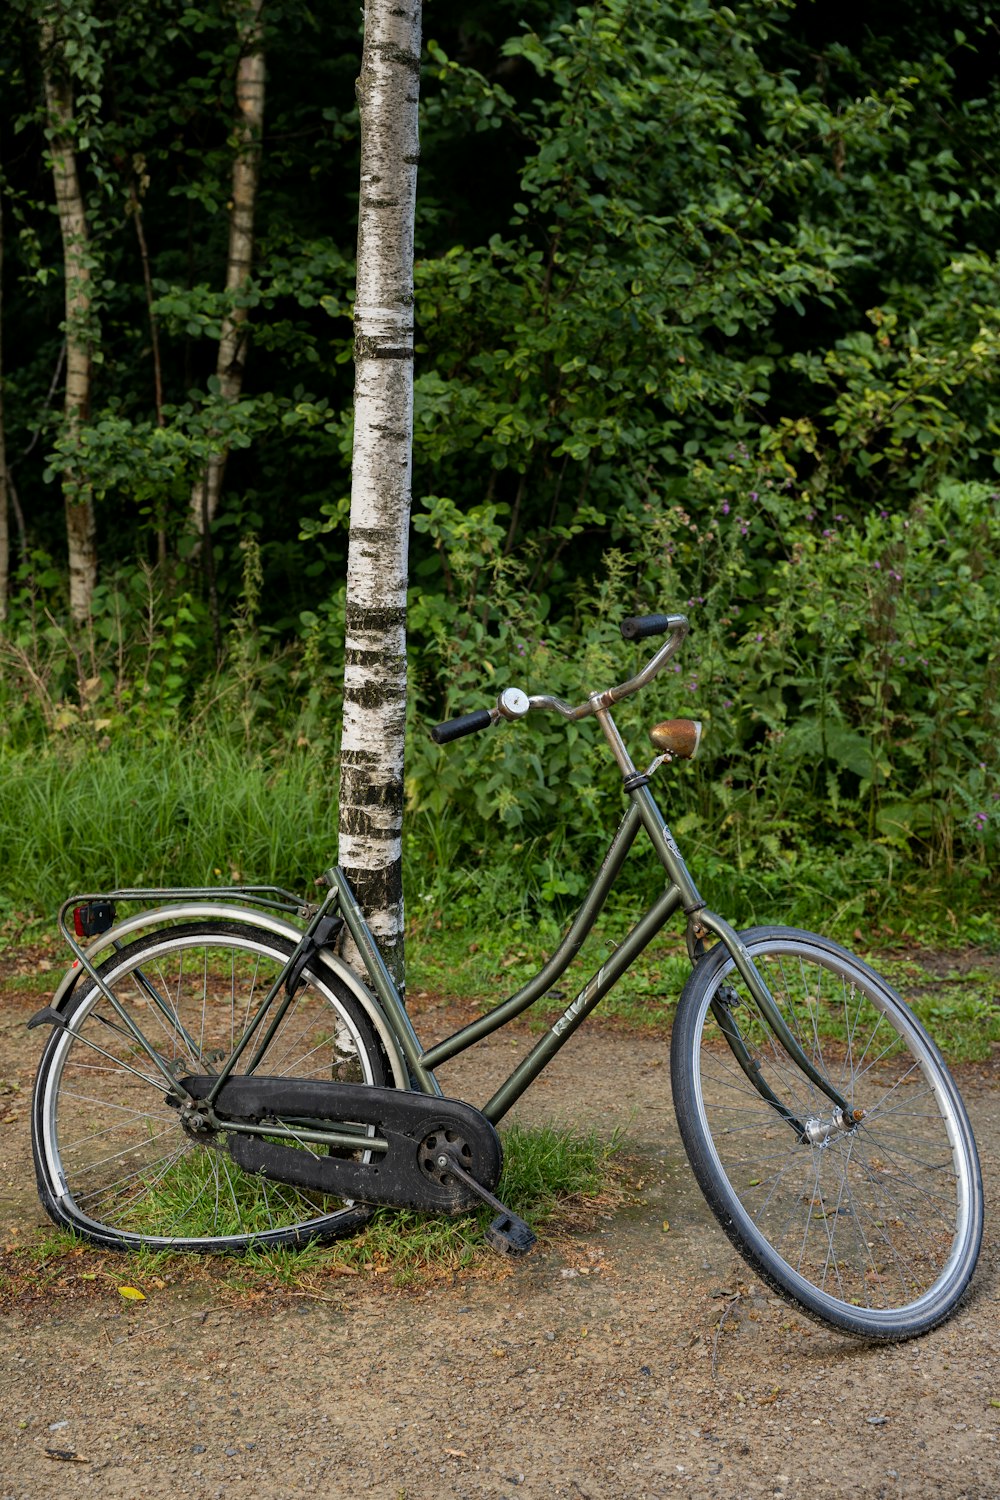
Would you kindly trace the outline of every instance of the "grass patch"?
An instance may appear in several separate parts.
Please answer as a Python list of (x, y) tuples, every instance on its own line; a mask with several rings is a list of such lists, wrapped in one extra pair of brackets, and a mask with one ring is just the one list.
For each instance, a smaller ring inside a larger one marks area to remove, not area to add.
[[(935, 920), (915, 914), (900, 922), (831, 928), (820, 920), (813, 925), (868, 962), (900, 992), (951, 1062), (984, 1061), (1000, 1041), (1000, 922), (989, 913), (961, 924), (938, 911)], [(555, 931), (524, 930), (515, 934), (491, 927), (471, 938), (468, 931), (447, 930), (419, 926), (408, 940), (409, 991), (418, 1004), (423, 991), (474, 1002), (484, 1011), (522, 987), (540, 967), (559, 940)], [(667, 929), (642, 953), (595, 1012), (595, 1017), (630, 1028), (668, 1032), (681, 991), (691, 971), (681, 926)], [(604, 915), (558, 988), (561, 999), (542, 998), (526, 1015), (528, 1025), (537, 1030), (553, 1020), (606, 958), (627, 927), (627, 918)]]
[[(493, 1212), (485, 1207), (481, 1212), (453, 1218), (387, 1209), (378, 1210), (361, 1234), (327, 1245), (315, 1244), (296, 1250), (252, 1250), (238, 1258), (186, 1255), (139, 1250), (128, 1254), (99, 1250), (72, 1233), (56, 1229), (42, 1232), (32, 1244), (4, 1247), (0, 1255), (0, 1305), (44, 1304), (53, 1299), (114, 1293), (123, 1285), (137, 1288), (148, 1297), (173, 1286), (200, 1287), (238, 1296), (289, 1293), (319, 1295), (340, 1277), (358, 1277), (399, 1287), (451, 1277), (459, 1273), (490, 1274), (507, 1265), (485, 1245), (484, 1232)], [(586, 1227), (595, 1214), (625, 1197), (624, 1169), (619, 1160), (621, 1137), (604, 1140), (595, 1132), (580, 1133), (552, 1125), (528, 1128), (515, 1124), (503, 1132), (505, 1161), (497, 1196), (549, 1237)]]
[(1000, 964), (949, 965), (948, 960), (955, 956), (936, 954), (918, 958), (891, 954), (881, 954), (875, 965), (884, 976), (904, 997), (951, 1063), (986, 1061), (1000, 1044)]
[[(535, 974), (558, 943), (559, 933), (554, 927), (525, 929), (512, 938), (509, 929), (486, 923), (481, 931), (471, 936), (469, 929), (448, 931), (418, 926), (408, 938), (407, 957), (408, 993), (418, 1000), (426, 993), (443, 994), (451, 999), (472, 1001), (485, 1010), (515, 992)], [(665, 932), (640, 956), (598, 1008), (598, 1015), (641, 1029), (663, 1026), (670, 1021), (690, 969), (682, 927)], [(630, 925), (629, 916), (603, 918), (587, 939), (577, 959), (549, 997), (544, 997), (527, 1015), (529, 1025), (539, 1028), (563, 1010), (588, 977), (605, 961)]]
[(290, 752), (270, 761), (212, 734), (186, 738), (179, 736), (147, 744), (114, 744), (102, 754), (79, 744), (48, 753), (3, 751), (0, 784), (0, 921), (15, 912), (25, 915), (53, 912), (73, 890), (147, 885), (194, 886), (246, 881), (280, 883), (295, 890), (308, 889), (314, 876), (328, 865), (333, 854), (328, 792), (319, 766), (304, 753)]

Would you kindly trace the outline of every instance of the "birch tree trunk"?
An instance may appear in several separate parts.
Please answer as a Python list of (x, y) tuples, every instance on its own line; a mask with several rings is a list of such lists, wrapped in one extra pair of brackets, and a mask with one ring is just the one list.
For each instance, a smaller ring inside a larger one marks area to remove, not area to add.
[(6, 454), (3, 394), (2, 323), (3, 307), (2, 294), (3, 242), (3, 226), (2, 199), (0, 199), (0, 622), (7, 619), (9, 591), (10, 536), (9, 524), (10, 500)]
[[(49, 4), (40, 15), (41, 52), (48, 125), (47, 129), (54, 188), (63, 249), (65, 290), (66, 369), (64, 408), (64, 433), (74, 447), (89, 416), (91, 391), (91, 265), (85, 208), (78, 175), (75, 147), (73, 84), (63, 57), (57, 27), (59, 9)], [(82, 475), (69, 469), (64, 475), (63, 484), (68, 550), (70, 612), (79, 623), (89, 618), (97, 573), (96, 535), (92, 494)]]
[(406, 686), (406, 606), (413, 414), (413, 239), (418, 150), (418, 111), (421, 10), (419, 0), (366, 0), (363, 58), (357, 89), (361, 120), (361, 160), (355, 343), (355, 421), (347, 585), (344, 708), (341, 760), (339, 856), (398, 983), (404, 978), (401, 840)]
[[(246, 0), (241, 27), (241, 53), (236, 79), (237, 123), (235, 133), (236, 149), (233, 164), (226, 280), (225, 289), (228, 297), (235, 299), (248, 283), (252, 267), (255, 205), (258, 185), (265, 98), (265, 62), (262, 19), (263, 0)], [(247, 307), (232, 304), (223, 321), (216, 366), (220, 392), (226, 401), (235, 401), (241, 394), (247, 347)], [(217, 511), (228, 452), (222, 446), (211, 458), (192, 488), (191, 509), (194, 528), (201, 536), (209, 529)]]

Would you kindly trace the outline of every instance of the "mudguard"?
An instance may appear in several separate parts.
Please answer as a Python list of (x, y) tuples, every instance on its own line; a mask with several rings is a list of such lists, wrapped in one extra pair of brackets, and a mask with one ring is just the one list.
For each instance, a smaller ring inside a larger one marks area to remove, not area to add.
[[(195, 900), (134, 914), (100, 935), (85, 951), (89, 960), (96, 965), (108, 956), (113, 947), (141, 935), (147, 928), (172, 926), (196, 920), (217, 920), (238, 922), (298, 943), (302, 935), (301, 929), (277, 915), (264, 911)], [(394, 1086), (407, 1091), (411, 1086), (409, 1072), (397, 1038), (373, 993), (347, 964), (336, 955), (323, 950), (315, 960), (339, 979), (368, 1017), (381, 1041), (391, 1068)], [(80, 978), (87, 972), (75, 961), (63, 977), (47, 1008), (64, 1015)], [(55, 1023), (58, 1018), (45, 1016)]]

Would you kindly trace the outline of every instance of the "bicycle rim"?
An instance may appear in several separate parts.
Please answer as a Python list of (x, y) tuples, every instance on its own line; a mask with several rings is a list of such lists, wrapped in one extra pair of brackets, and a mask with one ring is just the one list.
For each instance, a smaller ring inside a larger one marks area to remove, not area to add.
[[(104, 1246), (238, 1251), (252, 1246), (295, 1244), (349, 1232), (368, 1218), (370, 1209), (242, 1172), (229, 1155), (223, 1137), (195, 1138), (184, 1132), (161, 1071), (124, 1024), (100, 989), (93, 985), (71, 1004), (66, 1026), (55, 1031), (44, 1053), (35, 1090), (32, 1139), (43, 1206), (57, 1222)], [(291, 945), (250, 925), (222, 922), (161, 930), (122, 949), (101, 965), (101, 976), (174, 1076), (215, 1072), (227, 1058), (285, 962)], [(288, 1077), (382, 1084), (387, 1080), (381, 1050), (367, 1018), (334, 977), (307, 974), (272, 1039), (258, 1071)], [(254, 1050), (251, 1046), (236, 1069), (243, 1072)]]
[[(758, 929), (742, 938), (794, 1035), (815, 1068), (845, 1097), (851, 1113), (843, 1117), (777, 1042), (727, 952), (718, 948), (698, 966), (683, 994), (672, 1046), (675, 1108), (691, 1164), (711, 1206), (734, 1244), (768, 1284), (812, 1315), (858, 1337), (887, 1340), (907, 1339), (936, 1325), (954, 1309), (972, 1276), (982, 1236), (982, 1184), (973, 1136), (962, 1101), (938, 1051), (901, 998), (869, 966), (825, 939), (787, 929)], [(762, 1095), (722, 1034), (734, 1022), (747, 1048), (750, 1076), (755, 1068), (797, 1126)]]

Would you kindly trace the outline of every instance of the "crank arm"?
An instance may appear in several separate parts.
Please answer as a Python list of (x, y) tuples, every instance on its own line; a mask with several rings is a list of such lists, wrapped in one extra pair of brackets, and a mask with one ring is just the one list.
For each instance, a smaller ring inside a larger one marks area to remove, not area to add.
[(501, 1203), (497, 1197), (468, 1173), (448, 1148), (444, 1146), (435, 1158), (437, 1166), (453, 1174), (473, 1193), (489, 1206), (498, 1210), (498, 1214), (491, 1224), (487, 1233), (488, 1242), (503, 1254), (524, 1254), (533, 1247), (537, 1238), (527, 1223)]

